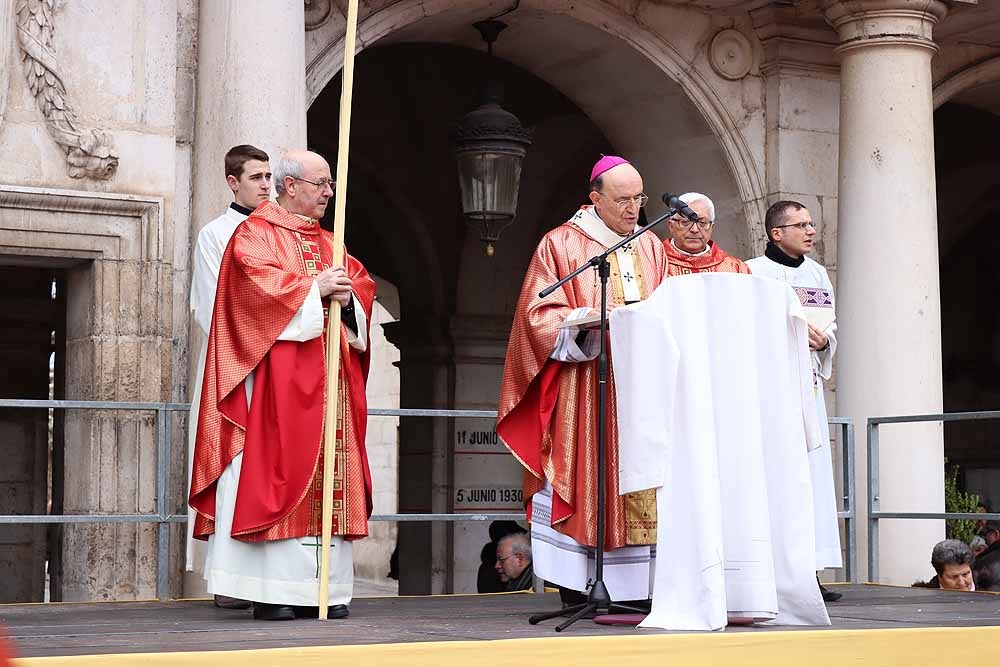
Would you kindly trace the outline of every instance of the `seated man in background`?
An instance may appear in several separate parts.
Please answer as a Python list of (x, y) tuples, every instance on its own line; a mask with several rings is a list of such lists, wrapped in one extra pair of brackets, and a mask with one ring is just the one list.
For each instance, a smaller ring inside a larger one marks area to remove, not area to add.
[(502, 537), (497, 546), (496, 570), (507, 591), (532, 590), (534, 577), (531, 556), (531, 542), (529, 536), (525, 533), (513, 533)]
[(481, 564), (477, 576), (477, 593), (494, 593), (506, 591), (506, 585), (502, 580), (496, 568), (498, 543), (507, 535), (516, 533), (527, 534), (526, 530), (515, 521), (503, 520), (494, 520), (489, 527), (490, 542), (484, 544), (481, 550)]

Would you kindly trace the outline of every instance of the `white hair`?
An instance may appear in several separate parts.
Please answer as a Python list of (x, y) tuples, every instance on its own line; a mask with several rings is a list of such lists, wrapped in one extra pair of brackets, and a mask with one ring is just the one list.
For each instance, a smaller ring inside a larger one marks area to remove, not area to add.
[(526, 533), (511, 533), (501, 538), (497, 544), (498, 547), (505, 543), (509, 543), (511, 547), (511, 554), (521, 556), (530, 562), (532, 556), (530, 539)]
[(679, 199), (689, 206), (698, 201), (705, 201), (707, 204), (709, 215), (709, 220), (715, 222), (715, 208), (714, 204), (710, 198), (703, 194), (695, 192), (689, 192), (684, 194), (680, 195)]
[(290, 176), (297, 179), (302, 177), (304, 172), (304, 167), (303, 163), (286, 153), (280, 157), (273, 169), (272, 180), (276, 192), (279, 196), (285, 192), (285, 178)]

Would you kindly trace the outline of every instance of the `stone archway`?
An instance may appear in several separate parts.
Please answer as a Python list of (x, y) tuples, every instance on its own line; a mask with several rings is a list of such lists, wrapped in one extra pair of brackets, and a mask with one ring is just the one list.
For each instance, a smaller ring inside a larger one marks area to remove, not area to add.
[[(690, 62), (698, 56), (697, 41), (685, 32), (679, 51), (633, 19), (595, 1), (555, 10), (530, 1), (504, 19), (511, 24), (497, 49), (503, 60), (488, 60), (470, 23), (491, 14), (485, 2), (458, 3), (424, 14), (420, 4), (404, 0), (374, 12), (360, 22), (353, 118), (347, 244), (370, 268), (399, 286), (403, 312), (402, 320), (386, 327), (386, 337), (400, 348), (400, 402), (403, 407), (494, 409), (512, 312), (530, 253), (541, 234), (565, 220), (586, 198), (586, 175), (600, 152), (621, 152), (638, 164), (653, 198), (648, 215), (664, 210), (658, 196), (663, 189), (705, 191), (715, 199), (721, 222), (715, 236), (728, 250), (746, 257), (757, 249), (764, 195), (757, 168), (742, 135), (718, 95)], [(517, 222), (500, 240), (495, 258), (485, 259), (478, 235), (467, 229), (458, 207), (457, 176), (447, 143), (448, 127), (479, 103), (478, 85), (488, 69), (508, 87), (509, 107), (536, 131), (536, 142), (525, 163)], [(491, 473), (477, 476), (474, 458), (506, 453), (460, 446), (471, 441), (488, 450), (493, 421), (403, 419), (400, 425), (400, 510), (405, 512), (510, 511), (521, 506), (510, 490), (520, 488), (520, 470), (485, 466)], [(400, 593), (437, 593), (474, 591), (485, 526), (400, 525)], [(308, 59), (307, 86), (309, 144), (333, 156), (339, 107), (340, 25), (307, 32), (307, 42), (327, 41)], [(506, 491), (509, 502), (472, 505), (458, 491), (485, 485), (499, 497)], [(701, 33), (712, 28), (704, 16), (693, 14)]]
[[(498, 378), (492, 376), (502, 363), (510, 316), (528, 255), (541, 232), (563, 220), (552, 218), (550, 208), (567, 215), (580, 203), (593, 154), (611, 149), (608, 141), (585, 115), (548, 84), (509, 64), (499, 64), (494, 73), (508, 91), (509, 103), (536, 132), (536, 145), (526, 161), (518, 223), (500, 241), (496, 257), (486, 261), (477, 233), (470, 233), (459, 208), (458, 182), (447, 137), (449, 127), (480, 100), (474, 77), (489, 60), (479, 51), (435, 44), (395, 44), (368, 49), (358, 58), (348, 210), (347, 245), (370, 269), (399, 285), (401, 319), (386, 327), (386, 336), (400, 348), (400, 403), (410, 408), (495, 407)], [(444, 512), (456, 509), (452, 491), (463, 476), (450, 450), (457, 430), (492, 431), (492, 420), (455, 424), (455, 420), (404, 419), (400, 425), (400, 510), (412, 512)], [(403, 525), (400, 529), (401, 592), (447, 591), (452, 588), (451, 526)], [(339, 87), (335, 84), (314, 103), (309, 115), (310, 144), (328, 154), (337, 139), (329, 121), (339, 112)], [(563, 189), (562, 201), (551, 193)]]
[[(677, 87), (678, 97), (705, 124), (736, 188), (721, 203), (720, 212), (742, 218), (743, 230), (732, 239), (724, 239), (734, 251), (753, 256), (763, 250), (763, 218), (767, 195), (761, 170), (763, 156), (754, 154), (742, 131), (749, 118), (734, 118), (720, 90), (729, 84), (734, 87), (726, 93), (743, 103), (740, 83), (727, 82), (713, 76), (702, 52), (702, 40), (713, 31), (711, 19), (703, 13), (675, 8), (660, 8), (663, 14), (646, 24), (630, 14), (599, 0), (582, 0), (572, 3), (553, 3), (540, 0), (525, 0), (517, 11), (504, 17), (514, 28), (523, 16), (547, 24), (537, 35), (541, 50), (550, 56), (561, 52), (563, 58), (578, 58), (594, 48), (635, 53), (639, 59), (659, 71), (665, 81)], [(357, 41), (362, 51), (377, 43), (392, 41), (427, 41), (453, 43), (479, 49), (482, 45), (470, 24), (498, 12), (488, 0), (463, 0), (427, 5), (424, 0), (400, 0), (382, 5), (359, 20)], [(307, 34), (306, 103), (309, 107), (339, 72), (343, 63), (343, 21), (330, 21)], [(585, 83), (553, 80), (553, 63), (536, 63), (540, 50), (518, 51), (505, 34), (502, 57), (533, 72), (556, 87), (593, 117), (588, 101), (579, 99), (590, 87)], [(570, 53), (564, 32), (574, 37), (585, 33), (591, 41), (602, 37), (600, 45)], [(631, 148), (630, 141), (616, 140), (613, 131), (598, 121), (616, 144)], [(635, 127), (636, 119), (616, 121), (626, 127)], [(673, 153), (663, 148), (656, 153), (664, 160)], [(552, 49), (554, 42), (560, 42), (560, 49)], [(627, 81), (631, 73), (615, 83)]]
[[(951, 412), (994, 410), (1000, 398), (1000, 312), (994, 296), (1000, 288), (995, 266), (1000, 240), (997, 225), (1000, 220), (1000, 159), (995, 151), (1000, 143), (1000, 59), (995, 59), (950, 79), (955, 85), (935, 89), (936, 104), (942, 88), (942, 102), (934, 114), (940, 265), (944, 410)], [(996, 454), (994, 422), (970, 421), (944, 424), (946, 458), (960, 467), (960, 482), (995, 511), (1000, 507), (1000, 457)]]
[(1000, 81), (1000, 57), (994, 57), (965, 68), (949, 76), (934, 87), (934, 95), (933, 100), (935, 110), (959, 95), (968, 90), (988, 84)]

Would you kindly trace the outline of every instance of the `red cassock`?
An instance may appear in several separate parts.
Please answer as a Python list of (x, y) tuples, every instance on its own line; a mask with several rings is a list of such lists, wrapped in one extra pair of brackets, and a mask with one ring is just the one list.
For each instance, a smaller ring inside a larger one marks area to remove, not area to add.
[(687, 255), (680, 252), (675, 248), (669, 239), (663, 243), (669, 259), (669, 277), (693, 273), (710, 272), (728, 272), (746, 274), (750, 274), (751, 270), (745, 262), (728, 254), (713, 241), (709, 241), (710, 252), (703, 255), (695, 256)]
[[(309, 295), (314, 276), (332, 264), (333, 237), (315, 221), (305, 220), (268, 201), (237, 228), (222, 259), (208, 346), (189, 501), (197, 513), (194, 536), (203, 540), (214, 532), (217, 480), (240, 452), (243, 456), (231, 537), (252, 542), (320, 534), (322, 509), (323, 443), (326, 395), (325, 334), (304, 342), (277, 340)], [(365, 389), (370, 356), (348, 346), (346, 325), (342, 325), (335, 453), (333, 534), (351, 539), (367, 535), (367, 521), (372, 509), (371, 479), (365, 447), (367, 412)], [(376, 284), (359, 261), (347, 254), (344, 266), (353, 283), (353, 291), (370, 323)], [(248, 410), (244, 380), (253, 372), (252, 402)]]
[[(551, 360), (561, 325), (576, 307), (600, 308), (600, 286), (592, 272), (585, 272), (546, 298), (538, 298), (539, 291), (563, 277), (606, 248), (571, 221), (545, 234), (529, 264), (515, 314), (504, 367), (496, 430), (506, 446), (525, 467), (524, 495), (530, 511), (530, 498), (548, 479), (552, 487), (552, 528), (587, 546), (597, 546), (597, 498), (597, 360), (576, 363)], [(655, 543), (656, 521), (654, 492), (618, 495), (618, 466), (616, 394), (609, 362), (606, 469), (606, 549)], [(632, 244), (633, 261), (641, 297), (646, 298), (666, 276), (667, 260), (660, 240), (648, 232)], [(608, 294), (609, 303), (623, 305), (622, 274), (613, 253)]]

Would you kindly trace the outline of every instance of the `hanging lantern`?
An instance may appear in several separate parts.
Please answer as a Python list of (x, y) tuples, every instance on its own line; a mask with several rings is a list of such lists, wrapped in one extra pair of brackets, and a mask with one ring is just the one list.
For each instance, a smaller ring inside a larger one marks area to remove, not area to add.
[[(516, 116), (502, 108), (496, 86), (489, 85), (484, 103), (464, 116), (452, 133), (452, 142), (457, 161), (463, 212), (469, 224), (479, 226), (480, 238), (486, 245), (486, 255), (494, 255), (494, 244), (504, 229), (513, 222), (516, 211), (522, 163), (531, 142), (531, 131), (524, 127)], [(489, 19), (476, 24), (488, 46), (488, 53), (492, 56), (492, 44), (506, 25), (499, 21)]]

